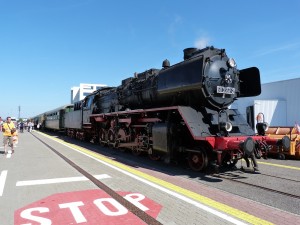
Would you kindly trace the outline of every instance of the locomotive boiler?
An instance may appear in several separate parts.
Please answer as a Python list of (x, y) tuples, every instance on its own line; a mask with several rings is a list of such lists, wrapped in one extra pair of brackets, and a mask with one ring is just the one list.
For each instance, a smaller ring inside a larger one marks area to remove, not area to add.
[[(117, 87), (109, 87), (98, 90), (88, 96), (82, 101), (76, 104), (81, 106), (76, 107), (77, 111), (65, 113), (65, 117), (68, 122), (66, 127), (67, 133), (82, 139), (93, 139), (102, 144), (121, 149), (127, 149), (138, 155), (144, 152), (148, 154), (151, 159), (163, 158), (166, 163), (174, 160), (187, 159), (191, 168), (196, 171), (203, 170), (210, 164), (232, 167), (239, 159), (251, 157), (254, 162), (254, 151), (267, 151), (270, 146), (281, 146), (288, 148), (289, 141), (286, 137), (281, 140), (276, 140), (263, 135), (256, 135), (239, 112), (228, 107), (238, 98), (260, 95), (261, 89), (259, 70), (255, 67), (239, 70), (234, 59), (228, 57), (224, 49), (218, 49), (211, 46), (203, 49), (189, 48), (184, 50), (184, 60), (171, 66), (168, 60), (164, 60), (162, 69), (150, 69), (123, 80), (121, 85)], [(81, 121), (81, 126), (78, 130), (71, 126), (70, 118), (76, 113), (80, 116), (75, 121)], [(263, 123), (260, 127), (265, 127)]]
[(171, 66), (168, 60), (163, 61), (163, 70), (152, 69), (136, 75), (136, 77), (130, 78), (123, 80), (122, 85), (118, 87), (118, 92), (120, 104), (130, 108), (178, 105), (190, 106), (197, 109), (204, 107), (216, 110), (220, 110), (228, 107), (237, 97), (247, 97), (259, 95), (261, 90), (259, 70), (256, 68), (251, 68), (243, 70), (238, 70), (234, 59), (227, 57), (224, 49), (217, 49), (213, 47), (208, 47), (204, 49), (189, 48), (184, 50), (184, 61), (175, 65)]

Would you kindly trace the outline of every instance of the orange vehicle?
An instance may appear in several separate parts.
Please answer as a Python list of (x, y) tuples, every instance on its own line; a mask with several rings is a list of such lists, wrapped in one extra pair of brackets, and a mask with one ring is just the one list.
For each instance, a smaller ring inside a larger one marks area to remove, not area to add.
[(265, 133), (266, 135), (271, 137), (272, 138), (281, 139), (285, 136), (288, 136), (290, 139), (290, 146), (291, 147), (286, 150), (279, 146), (272, 146), (270, 149), (269, 154), (277, 154), (278, 158), (280, 159), (284, 159), (288, 156), (291, 156), (297, 159), (300, 159), (300, 135), (299, 128), (300, 127), (296, 126), (294, 127), (269, 127), (267, 131)]

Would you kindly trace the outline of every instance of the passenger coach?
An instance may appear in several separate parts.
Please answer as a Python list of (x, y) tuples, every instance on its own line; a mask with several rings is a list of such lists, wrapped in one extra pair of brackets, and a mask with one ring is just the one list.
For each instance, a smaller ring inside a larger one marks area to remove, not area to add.
[(74, 105), (72, 104), (69, 104), (65, 105), (50, 111), (44, 113), (44, 121), (41, 123), (43, 128), (51, 130), (60, 131), (64, 131), (65, 127), (65, 113), (72, 111), (73, 111)]

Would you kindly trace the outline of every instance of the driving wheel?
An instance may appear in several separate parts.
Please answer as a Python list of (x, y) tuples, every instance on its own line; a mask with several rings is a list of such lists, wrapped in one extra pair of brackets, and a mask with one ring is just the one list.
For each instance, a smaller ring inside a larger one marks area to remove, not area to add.
[(206, 153), (205, 150), (198, 150), (200, 151), (190, 152), (189, 151), (188, 159), (188, 163), (191, 169), (195, 171), (201, 171), (205, 169), (207, 167), (208, 163), (208, 158)]

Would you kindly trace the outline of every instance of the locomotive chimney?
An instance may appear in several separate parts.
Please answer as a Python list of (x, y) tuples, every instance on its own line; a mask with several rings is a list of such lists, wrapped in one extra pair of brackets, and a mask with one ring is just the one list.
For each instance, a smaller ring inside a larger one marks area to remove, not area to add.
[(192, 57), (194, 52), (195, 52), (199, 49), (195, 48), (187, 48), (183, 50), (184, 52), (184, 60), (188, 59)]

